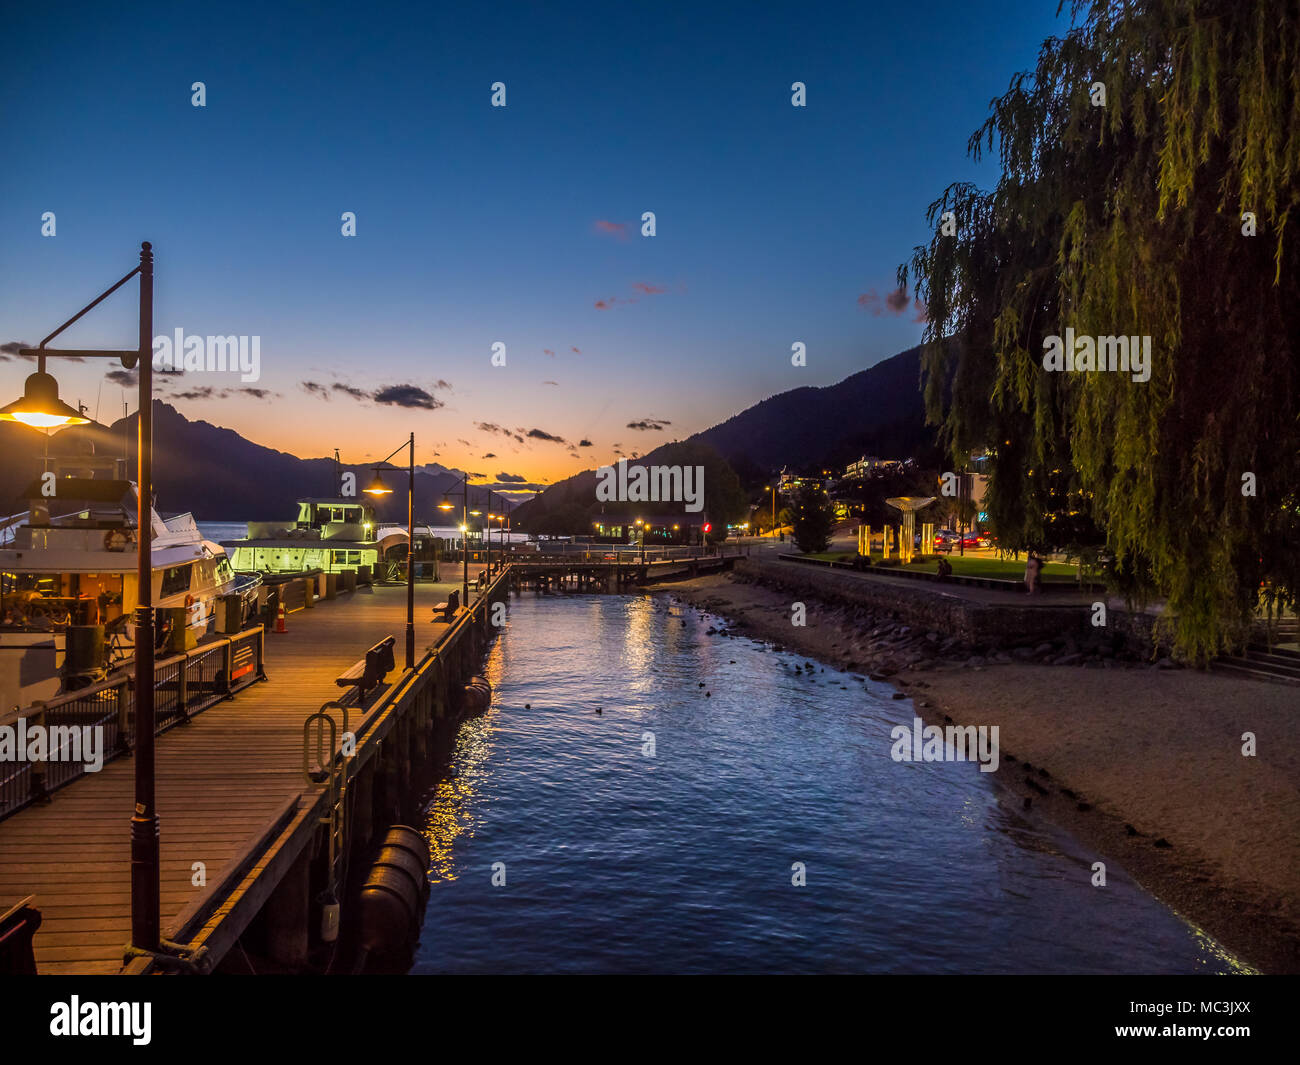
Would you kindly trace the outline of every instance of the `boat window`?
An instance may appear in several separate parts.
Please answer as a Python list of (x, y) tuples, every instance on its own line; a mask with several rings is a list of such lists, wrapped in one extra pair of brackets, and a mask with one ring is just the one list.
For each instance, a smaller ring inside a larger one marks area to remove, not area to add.
[(359, 565), (361, 560), (361, 554), (360, 550), (335, 550), (333, 556), (335, 565)]
[(190, 565), (185, 565), (164, 570), (160, 596), (166, 597), (189, 591), (190, 585)]

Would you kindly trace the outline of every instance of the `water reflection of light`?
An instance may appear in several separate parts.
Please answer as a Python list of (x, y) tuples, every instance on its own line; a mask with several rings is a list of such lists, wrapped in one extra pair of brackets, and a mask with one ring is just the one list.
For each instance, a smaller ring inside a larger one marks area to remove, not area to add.
[(1260, 971), (1230, 954), (1212, 937), (1203, 929), (1192, 922), (1185, 914), (1171, 908), (1171, 912), (1188, 925), (1192, 936), (1205, 956), (1197, 960), (1201, 966), (1206, 966), (1211, 958), (1226, 966), (1235, 974), (1246, 975), (1261, 975)]
[(625, 673), (634, 681), (634, 687), (644, 687), (647, 682), (648, 668), (654, 657), (654, 629), (656, 625), (656, 617), (649, 600), (640, 598), (628, 598), (624, 614), (626, 621), (622, 656)]
[(492, 703), (486, 713), (463, 722), (459, 728), (452, 761), (457, 771), (457, 777), (438, 781), (426, 807), (423, 831), (430, 848), (430, 874), (434, 881), (456, 879), (454, 856), (455, 843), (461, 836), (472, 837), (476, 821), (475, 809), (489, 774), (488, 764), (493, 749), (494, 715), (497, 708), (497, 689), (503, 675), (504, 641), (498, 639), (493, 644), (483, 671), (493, 689)]

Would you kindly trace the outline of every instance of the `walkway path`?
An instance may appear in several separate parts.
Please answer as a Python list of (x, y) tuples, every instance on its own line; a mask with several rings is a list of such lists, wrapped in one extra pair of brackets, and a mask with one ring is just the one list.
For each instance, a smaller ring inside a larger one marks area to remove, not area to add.
[[(333, 679), (387, 634), (396, 635), (397, 681), (403, 662), (406, 596), (404, 586), (368, 588), (290, 615), (286, 635), (266, 634), (266, 680), (159, 736), (157, 743), (157, 802), (161, 821), (162, 921), (164, 928), (221, 877), (221, 873), (305, 786), (301, 771), (303, 722), (307, 715), (341, 694)], [(49, 805), (28, 807), (0, 823), (0, 913), (32, 893), (44, 920), (34, 940), (38, 971), (44, 973), (115, 973), (121, 968), (123, 949), (130, 937), (130, 820), (133, 803), (133, 760), (127, 756), (106, 764), (99, 773), (84, 775), (55, 793)], [(431, 606), (459, 584), (416, 585), (417, 657), (447, 626), (430, 622)], [(193, 885), (195, 862), (205, 865), (206, 886)]]

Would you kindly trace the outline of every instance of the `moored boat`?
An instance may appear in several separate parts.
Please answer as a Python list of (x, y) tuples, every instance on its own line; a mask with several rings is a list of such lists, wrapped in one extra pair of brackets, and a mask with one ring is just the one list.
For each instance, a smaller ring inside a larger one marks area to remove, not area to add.
[(241, 573), (275, 574), (296, 573), (317, 570), (330, 574), (366, 568), (373, 574), (389, 550), (400, 545), (404, 549), (408, 539), (405, 529), (377, 528), (373, 508), (366, 503), (350, 498), (305, 498), (297, 501), (297, 518), (287, 522), (249, 522), (247, 539), (221, 541), (221, 546), (229, 552), (234, 569)]
[[(25, 493), (30, 509), (0, 524), (0, 711), (25, 705), (91, 681), (133, 657), (132, 612), (138, 604), (136, 485), (128, 480), (58, 477), (38, 479)], [(151, 507), (152, 600), (157, 613), (158, 650), (183, 649), (203, 639), (212, 630), (220, 597), (252, 593), (251, 581), (239, 582), (222, 546), (203, 537), (190, 513), (164, 520)]]

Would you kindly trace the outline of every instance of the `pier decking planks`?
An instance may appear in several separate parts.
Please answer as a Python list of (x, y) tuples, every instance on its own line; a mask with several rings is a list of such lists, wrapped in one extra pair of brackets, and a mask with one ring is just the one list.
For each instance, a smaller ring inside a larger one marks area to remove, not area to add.
[[(164, 928), (215, 884), (294, 793), (315, 794), (302, 779), (302, 726), (307, 715), (342, 694), (334, 679), (386, 634), (398, 636), (397, 670), (389, 674), (389, 685), (401, 676), (406, 604), (405, 586), (364, 588), (293, 614), (286, 634), (266, 633), (267, 678), (159, 736), (156, 751), (156, 792), (161, 828), (161, 915)], [(0, 910), (32, 893), (44, 920), (33, 941), (40, 973), (97, 974), (119, 972), (130, 933), (130, 816), (134, 797), (133, 760), (126, 756), (56, 791), (49, 805), (29, 807), (0, 823)], [(449, 626), (429, 621), (432, 606), (460, 583), (415, 585), (416, 657)], [(206, 886), (192, 886), (193, 862), (205, 863)]]

